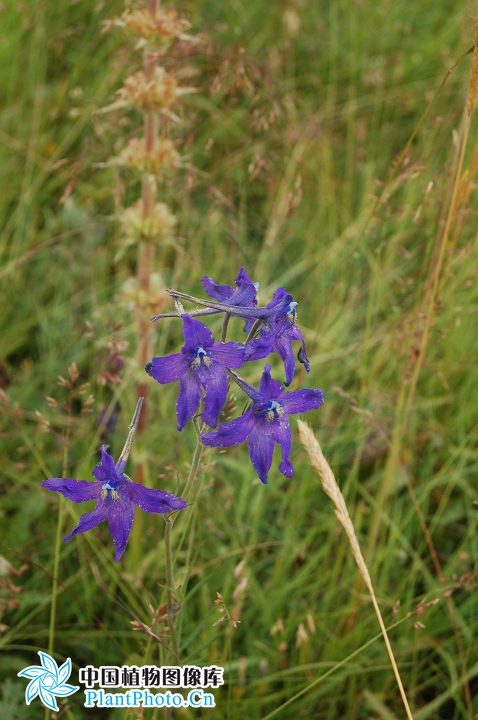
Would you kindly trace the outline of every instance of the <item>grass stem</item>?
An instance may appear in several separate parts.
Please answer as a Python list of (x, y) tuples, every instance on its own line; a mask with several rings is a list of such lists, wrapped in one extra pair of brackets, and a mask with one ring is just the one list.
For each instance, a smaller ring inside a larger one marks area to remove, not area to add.
[(336, 508), (335, 512), (346, 533), (356, 562), (360, 573), (368, 588), (382, 633), (390, 660), (407, 716), (408, 720), (413, 720), (413, 718), (387, 632), (376, 597), (370, 575), (359, 545), (352, 521), (349, 515), (345, 501), (332, 471), (311, 428), (305, 422), (298, 420), (300, 439), (308, 454), (312, 465), (320, 477), (323, 489), (334, 503)]

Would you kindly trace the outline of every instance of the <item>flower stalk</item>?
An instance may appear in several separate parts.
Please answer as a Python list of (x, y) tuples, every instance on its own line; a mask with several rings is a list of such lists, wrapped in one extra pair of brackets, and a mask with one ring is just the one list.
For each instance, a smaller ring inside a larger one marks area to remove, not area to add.
[[(149, 297), (152, 268), (154, 261), (155, 249), (152, 242), (141, 241), (138, 246), (137, 267), (137, 277), (140, 294), (145, 297)], [(147, 310), (139, 306), (138, 311), (138, 354), (140, 367), (145, 365), (150, 355), (150, 326)], [(154, 176), (145, 172), (142, 182), (142, 214), (145, 226), (153, 212), (156, 193), (156, 181)], [(155, 143), (159, 128), (159, 117), (156, 111), (145, 111), (144, 119), (145, 156), (151, 160), (154, 151)], [(145, 73), (148, 81), (153, 79), (157, 56), (152, 52), (146, 50), (144, 60)], [(148, 407), (146, 403), (138, 429), (139, 433), (143, 432), (147, 422)], [(141, 381), (138, 387), (138, 393), (146, 399), (149, 391), (148, 383)], [(157, 5), (157, 0), (149, 0), (149, 11), (152, 17), (156, 17)], [(139, 471), (141, 479), (143, 478), (143, 468)]]
[[(165, 519), (166, 523), (164, 540), (165, 546), (166, 580), (167, 589), (166, 594), (167, 614), (170, 637), (170, 642), (176, 662), (180, 663), (178, 642), (174, 619), (175, 612), (173, 596), (176, 592), (174, 580), (173, 558), (172, 545), (172, 532), (173, 526), (177, 513), (172, 513)], [(185, 487), (181, 497), (186, 500), (194, 484), (198, 471), (204, 447), (202, 443), (200, 434), (204, 426), (199, 429), (194, 421), (194, 425), (196, 432), (196, 443), (190, 469)]]

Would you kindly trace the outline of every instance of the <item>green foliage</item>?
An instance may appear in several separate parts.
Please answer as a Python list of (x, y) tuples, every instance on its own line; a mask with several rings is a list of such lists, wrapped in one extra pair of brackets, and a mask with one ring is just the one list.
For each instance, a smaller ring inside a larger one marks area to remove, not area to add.
[[(473, 693), (478, 681), (476, 592), (478, 555), (476, 498), (477, 442), (476, 282), (475, 197), (462, 207), (445, 258), (438, 296), (440, 301), (388, 498), (379, 501), (402, 388), (415, 367), (414, 346), (421, 333), (422, 305), (438, 245), (454, 150), (452, 131), (457, 131), (466, 96), (470, 58), (463, 59), (448, 80), (381, 203), (374, 209), (375, 199), (450, 65), (473, 44), (472, 5), (441, 0), (256, 2), (199, 0), (180, 7), (206, 39), (187, 62), (199, 72), (187, 82), (199, 86), (181, 110), (183, 152), (193, 164), (161, 190), (179, 217), (177, 231), (183, 252), (167, 258), (166, 282), (197, 295), (204, 273), (230, 283), (242, 263), (261, 286), (261, 302), (283, 283), (296, 299), (313, 370), (294, 382), (324, 389), (326, 405), (308, 418), (338, 478), (364, 550), (374, 515), (382, 524), (369, 567), (387, 626), (397, 599), (401, 602), (390, 636), (416, 719), (466, 719), (461, 660), (444, 593), (450, 590)], [(140, 118), (100, 111), (112, 102), (125, 74), (139, 67), (140, 58), (121, 29), (101, 34), (102, 22), (123, 11), (122, 2), (18, 3), (7, 0), (2, 4), (0, 174), (1, 262), (0, 433), (0, 551), (16, 568), (26, 562), (17, 603), (0, 620), (9, 627), (0, 634), (2, 682), (1, 717), (30, 718), (16, 674), (47, 647), (58, 499), (39, 486), (46, 476), (89, 477), (102, 441), (119, 453), (135, 403), (132, 381), (143, 377), (135, 361), (135, 331), (130, 313), (117, 303), (117, 291), (130, 274), (133, 258), (113, 262), (118, 246), (113, 218), (117, 198), (137, 199), (139, 191), (129, 176), (100, 165), (121, 149)], [(215, 693), (217, 707), (207, 717), (262, 720), (301, 690), (311, 687), (276, 716), (361, 720), (404, 715), (372, 606), (365, 595), (344, 536), (295, 436), (292, 458), (297, 472), (291, 481), (272, 471), (268, 487), (256, 480), (244, 446), (219, 453), (206, 450), (194, 503), (178, 518), (174, 532), (176, 577), (183, 599), (177, 622), (183, 663), (224, 663), (229, 686)], [(61, 547), (54, 653), (57, 660), (71, 657), (75, 668), (83, 665), (169, 663), (170, 657), (145, 633), (132, 631), (131, 620), (151, 624), (150, 609), (164, 602), (163, 518), (137, 513), (132, 539), (121, 564), (115, 567), (109, 531), (103, 526)], [(195, 441), (193, 429), (175, 432), (175, 387), (151, 387), (150, 428), (136, 443), (130, 460), (145, 462), (148, 485), (174, 492), (184, 484)], [(70, 417), (45, 398), (67, 402), (66, 389), (56, 384), (74, 361), (88, 390), (74, 401)], [(439, 582), (417, 513), (403, 479), (409, 477), (431, 534), (446, 582)], [(156, 354), (175, 351), (180, 343), (180, 325), (167, 321), (156, 327)], [(216, 592), (240, 621), (235, 629), (217, 621)], [(64, 535), (85, 509), (65, 502)], [(68, 699), (73, 718), (86, 718), (79, 694)], [(469, 168), (476, 132), (473, 120), (464, 168)], [(421, 600), (441, 599), (421, 614), (413, 612)], [(94, 414), (82, 413), (89, 392), (95, 396)], [(252, 383), (260, 377), (260, 363), (248, 370)], [(105, 376), (118, 366), (119, 385)], [(231, 338), (240, 336), (240, 324), (231, 323)], [(135, 717), (114, 711), (108, 717)]]

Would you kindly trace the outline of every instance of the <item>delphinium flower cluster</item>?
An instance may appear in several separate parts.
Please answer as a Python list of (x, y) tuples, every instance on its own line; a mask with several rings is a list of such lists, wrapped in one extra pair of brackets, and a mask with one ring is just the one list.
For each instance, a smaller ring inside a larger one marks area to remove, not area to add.
[[(324, 401), (321, 389), (302, 389), (294, 391), (285, 391), (283, 386), (271, 376), (271, 364), (265, 365), (258, 389), (243, 379), (236, 371), (250, 361), (266, 359), (274, 351), (283, 360), (286, 387), (292, 382), (295, 371), (294, 341), (300, 342), (297, 358), (309, 372), (310, 368), (303, 336), (296, 323), (297, 301), (283, 288), (279, 288), (270, 302), (264, 308), (257, 305), (258, 284), (251, 281), (243, 267), (235, 280), (235, 288), (225, 285), (219, 285), (208, 275), (202, 279), (203, 287), (211, 299), (201, 299), (170, 289), (170, 293), (176, 302), (183, 328), (184, 344), (180, 353), (154, 358), (146, 366), (146, 372), (162, 385), (178, 380), (179, 388), (176, 410), (179, 432), (193, 417), (200, 416), (204, 425), (200, 437), (203, 445), (214, 447), (229, 447), (247, 441), (252, 464), (262, 482), (267, 483), (272, 461), (275, 442), (281, 447), (282, 461), (278, 470), (287, 477), (292, 477), (294, 470), (290, 460), (291, 446), (291, 431), (288, 416), (319, 408)], [(249, 408), (238, 418), (218, 426), (219, 416), (225, 405), (231, 380), (245, 393), (249, 400)], [(219, 313), (225, 314), (221, 341), (216, 342), (210, 329), (196, 317)], [(245, 339), (243, 343), (225, 341), (229, 320), (232, 316), (244, 320)], [(208, 308), (185, 313), (180, 300), (186, 300)], [(204, 433), (205, 425), (213, 430)], [(172, 316), (168, 313), (153, 318)]]
[[(184, 341), (180, 352), (152, 359), (145, 367), (146, 372), (160, 384), (179, 383), (179, 393), (176, 404), (177, 428), (181, 432), (189, 421), (201, 418), (202, 424), (198, 432), (198, 447), (230, 447), (247, 441), (251, 462), (261, 481), (267, 484), (275, 443), (280, 446), (283, 457), (278, 470), (289, 479), (295, 471), (290, 459), (292, 436), (288, 416), (320, 408), (323, 402), (323, 392), (319, 389), (284, 390), (294, 378), (295, 366), (293, 343), (300, 342), (297, 358), (309, 372), (310, 368), (303, 336), (296, 323), (297, 303), (284, 288), (279, 288), (265, 308), (257, 305), (258, 284), (252, 282), (243, 267), (235, 280), (236, 288), (217, 284), (208, 275), (201, 281), (210, 299), (202, 299), (169, 289), (179, 311), (155, 316), (153, 320), (172, 316), (181, 319)], [(160, 490), (146, 488), (130, 480), (124, 472), (138, 422), (143, 399), (138, 405), (124, 450), (116, 464), (106, 448), (102, 446), (102, 460), (93, 470), (94, 483), (54, 477), (43, 482), (44, 487), (59, 492), (74, 502), (98, 501), (95, 510), (81, 518), (80, 522), (64, 540), (87, 531), (107, 518), (116, 549), (115, 561), (119, 560), (126, 547), (136, 505), (146, 511), (167, 514), (184, 508), (199, 461), (185, 486), (182, 499)], [(284, 365), (284, 386), (271, 376), (271, 364), (265, 364), (258, 389), (236, 373), (249, 362), (263, 359), (274, 352), (279, 355)], [(218, 426), (219, 417), (225, 405), (231, 381), (235, 383), (248, 397), (248, 408), (240, 417)], [(245, 342), (225, 341), (229, 320), (236, 317), (244, 321)], [(217, 342), (210, 330), (197, 316), (224, 314), (222, 337)], [(206, 308), (185, 313), (180, 300), (186, 300)]]

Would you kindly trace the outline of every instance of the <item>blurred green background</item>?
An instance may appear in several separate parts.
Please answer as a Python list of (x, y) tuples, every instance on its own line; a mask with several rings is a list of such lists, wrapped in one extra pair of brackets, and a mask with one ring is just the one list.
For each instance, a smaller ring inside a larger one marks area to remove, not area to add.
[[(437, 259), (449, 208), (470, 70), (470, 55), (451, 73), (398, 168), (395, 164), (450, 66), (474, 44), (474, 2), (382, 0), (195, 0), (177, 4), (204, 41), (185, 59), (187, 83), (200, 90), (186, 99), (172, 134), (190, 164), (165, 182), (159, 194), (176, 212), (178, 250), (164, 253), (165, 283), (198, 295), (202, 274), (231, 284), (242, 264), (261, 286), (261, 305), (283, 284), (295, 297), (312, 367), (310, 375), (298, 371), (293, 387), (322, 387), (325, 406), (307, 416), (341, 485), (368, 562), (386, 624), (400, 622), (389, 634), (416, 720), (457, 720), (478, 714), (478, 697), (467, 710), (463, 670), (467, 666), (471, 697), (478, 695), (477, 594), (477, 384), (476, 313), (478, 309), (475, 178), (476, 120), (472, 119), (453, 219), (438, 275)], [(61, 476), (65, 459), (68, 477), (89, 478), (101, 441), (119, 454), (136, 401), (136, 381), (144, 376), (135, 359), (135, 328), (119, 290), (134, 272), (134, 253), (120, 258), (116, 210), (140, 196), (135, 177), (104, 165), (141, 123), (138, 113), (104, 112), (126, 75), (141, 66), (141, 56), (121, 28), (102, 33), (103, 23), (124, 10), (121, 2), (82, 0), (62, 2), (4, 0), (0, 5), (0, 186), (1, 257), (0, 376), (0, 553), (21, 575), (0, 564), (0, 717), (13, 719), (41, 717), (40, 702), (24, 705), (25, 681), (15, 677), (48, 643), (58, 498), (39, 487), (45, 477)], [(209, 718), (306, 718), (362, 720), (405, 716), (370, 600), (363, 589), (346, 539), (300, 445), (293, 419), (295, 476), (287, 481), (274, 465), (266, 487), (256, 479), (244, 446), (205, 453), (194, 504), (179, 517), (174, 530), (176, 576), (185, 599), (177, 617), (182, 663), (225, 665), (228, 684), (216, 693), (216, 709), (203, 712)], [(171, 663), (159, 646), (129, 624), (136, 619), (150, 626), (151, 610), (164, 601), (163, 518), (137, 513), (130, 546), (117, 567), (106, 524), (61, 547), (54, 652), (57, 661), (71, 657), (74, 665)], [(152, 384), (149, 428), (136, 443), (130, 463), (145, 463), (148, 485), (174, 492), (184, 482), (194, 445), (194, 431), (175, 432), (175, 387)], [(59, 714), (65, 717), (143, 718), (135, 711), (84, 710), (79, 692)], [(176, 352), (182, 343), (179, 325), (168, 321), (154, 328), (155, 353)], [(72, 398), (70, 421), (60, 405), (71, 400), (58, 380), (76, 362), (85, 392)], [(235, 629), (218, 621), (217, 591), (240, 623)], [(70, 531), (82, 510), (65, 501), (63, 535)], [(430, 331), (423, 358), (416, 355), (429, 320)], [(251, 383), (259, 380), (261, 362), (246, 369)], [(241, 323), (231, 323), (231, 338), (241, 338)], [(83, 412), (88, 394), (94, 395), (93, 413)], [(195, 718), (200, 712), (180, 710), (174, 716)], [(285, 708), (281, 705), (305, 688), (305, 692)], [(284, 372), (275, 355), (276, 378)], [(429, 303), (434, 278), (437, 294)]]

